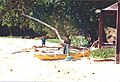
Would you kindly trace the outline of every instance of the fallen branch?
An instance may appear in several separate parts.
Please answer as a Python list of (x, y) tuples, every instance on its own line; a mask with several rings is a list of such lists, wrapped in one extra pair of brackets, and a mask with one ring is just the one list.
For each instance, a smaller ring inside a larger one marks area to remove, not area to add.
[(39, 23), (40, 23), (53, 30), (56, 34), (61, 43), (63, 43), (63, 41), (57, 29), (44, 22), (39, 20), (35, 18), (30, 16), (23, 13), (21, 15), (25, 17), (33, 20), (38, 22)]

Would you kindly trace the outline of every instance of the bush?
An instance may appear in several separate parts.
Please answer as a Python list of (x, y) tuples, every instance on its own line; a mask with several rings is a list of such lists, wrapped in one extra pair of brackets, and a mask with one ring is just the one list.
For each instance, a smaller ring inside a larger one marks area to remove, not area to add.
[(71, 37), (72, 44), (75, 46), (79, 46), (78, 47), (84, 46), (88, 44), (88, 42), (84, 36), (73, 36), (75, 37)]
[(92, 53), (91, 57), (96, 58), (103, 58), (101, 59), (113, 57), (115, 56), (115, 49), (113, 48), (107, 48), (105, 49), (101, 49), (93, 50)]

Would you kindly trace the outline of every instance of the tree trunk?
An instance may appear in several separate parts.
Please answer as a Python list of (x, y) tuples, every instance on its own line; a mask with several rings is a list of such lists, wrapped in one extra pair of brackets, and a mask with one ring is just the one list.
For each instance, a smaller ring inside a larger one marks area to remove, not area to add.
[(25, 14), (22, 14), (22, 16), (23, 16), (30, 19), (34, 20), (40, 23), (53, 30), (56, 34), (61, 43), (63, 43), (63, 41), (58, 31), (58, 30), (44, 22), (37, 19), (33, 17), (29, 16)]

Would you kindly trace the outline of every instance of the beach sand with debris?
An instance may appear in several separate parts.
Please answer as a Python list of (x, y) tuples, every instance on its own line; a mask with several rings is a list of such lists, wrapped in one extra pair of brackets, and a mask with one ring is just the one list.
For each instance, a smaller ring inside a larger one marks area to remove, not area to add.
[[(120, 77), (119, 79), (120, 73), (120, 65), (115, 64), (115, 61), (107, 62), (93, 62), (93, 60), (91, 57), (90, 59), (86, 58), (81, 58), (80, 60), (72, 61), (59, 60), (49, 61), (43, 61), (35, 57), (34, 54), (37, 53), (33, 50), (29, 51), (24, 51), (24, 49), (31, 48), (35, 45), (38, 46), (42, 45), (41, 44), (41, 40), (27, 39), (23, 39), (17, 38), (19, 39), (11, 38), (0, 38), (0, 81), (42, 81), (55, 82), (53, 81), (60, 82), (68, 81), (79, 82), (120, 82)], [(51, 43), (47, 42), (46, 46), (59, 46), (59, 44)]]

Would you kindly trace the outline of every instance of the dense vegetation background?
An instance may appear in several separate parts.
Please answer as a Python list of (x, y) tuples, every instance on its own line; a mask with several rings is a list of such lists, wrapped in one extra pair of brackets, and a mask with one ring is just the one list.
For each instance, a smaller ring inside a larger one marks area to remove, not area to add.
[[(56, 38), (56, 35), (51, 29), (47, 28), (41, 24), (38, 23), (32, 20), (25, 18), (20, 15), (20, 11), (24, 11), (27, 15), (34, 17), (54, 27), (59, 31), (61, 35), (69, 34), (74, 36), (78, 35), (82, 35), (85, 36), (88, 34), (90, 34), (92, 38), (92, 40), (95, 40), (97, 38), (98, 34), (99, 13), (98, 11), (109, 6), (114, 3), (118, 1), (116, 0), (109, 0), (111, 1), (105, 0), (92, 0), (94, 1), (87, 0), (83, 1), (85, 0), (0, 0), (0, 36), (27, 36), (34, 37), (39, 36), (44, 33), (45, 33), (51, 38)], [(106, 17), (104, 20), (104, 27), (110, 26), (115, 27), (115, 17), (109, 16), (111, 17)]]

